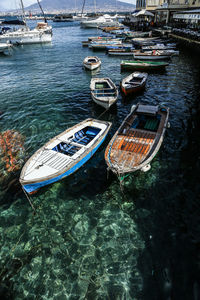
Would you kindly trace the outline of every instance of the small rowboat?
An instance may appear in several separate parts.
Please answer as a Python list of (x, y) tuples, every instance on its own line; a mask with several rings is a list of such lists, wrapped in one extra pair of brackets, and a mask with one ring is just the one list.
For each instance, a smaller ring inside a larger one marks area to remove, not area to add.
[(132, 56), (133, 58), (134, 54), (134, 51), (136, 50), (132, 49), (112, 49), (108, 50), (108, 55), (115, 56)]
[(112, 81), (111, 79), (107, 78), (92, 78), (90, 84), (91, 94), (93, 101), (97, 103), (99, 105), (105, 108), (105, 109), (109, 109), (112, 104), (116, 103), (118, 96), (118, 90), (116, 86)]
[(132, 107), (130, 114), (126, 118), (109, 143), (105, 152), (105, 159), (109, 169), (119, 176), (131, 173), (137, 170), (146, 171), (150, 170), (150, 163), (158, 151), (163, 141), (164, 134), (167, 126), (169, 111), (167, 107), (155, 106), (136, 104), (138, 105)]
[(171, 57), (171, 53), (164, 51), (154, 50), (152, 51), (144, 51), (146, 52), (136, 51), (134, 53), (134, 59), (145, 60), (162, 60), (160, 61), (168, 59)]
[(88, 47), (92, 49), (93, 50), (106, 50), (107, 48), (107, 47), (115, 45), (116, 46), (121, 46), (122, 44), (122, 42), (120, 41), (111, 41), (105, 42), (101, 41), (103, 42), (94, 42), (90, 43)]
[(147, 73), (135, 72), (134, 72), (123, 79), (121, 83), (121, 89), (125, 95), (126, 95), (138, 92), (144, 89), (145, 87), (148, 75)]
[(156, 71), (166, 69), (164, 68), (170, 64), (166, 62), (154, 61), (149, 61), (129, 60), (125, 60), (121, 62), (121, 71), (126, 70), (146, 71)]
[(147, 37), (149, 38), (145, 37), (147, 38), (134, 38), (132, 39), (132, 43), (135, 45), (141, 46), (146, 45), (150, 45), (148, 44), (155, 43), (158, 39), (159, 41), (159, 37)]
[(164, 45), (166, 44), (157, 44), (150, 46), (142, 46), (142, 50), (144, 51), (157, 50), (171, 50), (176, 48), (176, 44), (174, 43), (167, 43), (169, 44)]
[(88, 56), (83, 60), (83, 64), (86, 69), (91, 70), (98, 69), (96, 68), (100, 67), (101, 64), (101, 60), (96, 56)]
[(87, 162), (97, 150), (103, 142), (111, 126), (112, 123), (93, 119), (87, 119), (82, 122), (68, 129), (52, 139), (37, 151), (26, 163), (21, 171), (20, 182), (25, 191), (30, 194), (34, 193), (43, 186), (59, 181), (59, 180), (72, 174)]

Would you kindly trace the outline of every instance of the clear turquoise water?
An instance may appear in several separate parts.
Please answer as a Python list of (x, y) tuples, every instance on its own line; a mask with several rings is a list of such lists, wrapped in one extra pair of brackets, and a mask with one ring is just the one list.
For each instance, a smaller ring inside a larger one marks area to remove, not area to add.
[[(164, 74), (150, 74), (145, 92), (132, 99), (126, 101), (120, 96), (116, 107), (104, 115), (103, 119), (113, 122), (112, 128), (106, 141), (92, 159), (81, 169), (69, 178), (44, 188), (31, 199), (38, 212), (34, 215), (29, 204), (18, 183), (19, 173), (13, 175), (10, 186), (1, 186), (0, 195), (0, 247), (0, 294), (2, 299), (112, 299), (116, 300), (195, 299), (200, 298), (200, 267), (199, 182), (200, 160), (199, 152), (200, 140), (199, 132), (200, 126), (199, 83), (200, 63), (198, 58), (182, 49), (180, 57), (174, 57)], [(91, 74), (83, 69), (82, 64), (84, 57), (93, 53), (87, 48), (82, 48), (81, 41), (101, 33), (94, 29), (84, 30), (77, 25), (65, 24), (53, 24), (54, 28), (53, 42), (49, 45), (33, 45), (15, 48), (12, 56), (0, 56), (0, 109), (2, 113), (0, 121), (0, 130), (15, 129), (26, 137), (25, 146), (27, 158), (50, 138), (88, 117), (96, 118), (104, 111), (91, 101), (89, 86)], [(167, 131), (162, 148), (154, 160), (150, 172), (133, 174), (125, 182), (122, 190), (116, 177), (111, 174), (107, 177), (106, 165), (104, 161), (104, 153), (106, 145), (130, 109), (131, 105), (140, 101), (150, 104), (165, 103), (170, 109), (170, 118), (171, 128)], [(117, 85), (127, 73), (120, 74), (120, 58), (110, 58), (102, 52), (98, 52), (102, 65), (100, 72), (94, 76), (109, 76)]]

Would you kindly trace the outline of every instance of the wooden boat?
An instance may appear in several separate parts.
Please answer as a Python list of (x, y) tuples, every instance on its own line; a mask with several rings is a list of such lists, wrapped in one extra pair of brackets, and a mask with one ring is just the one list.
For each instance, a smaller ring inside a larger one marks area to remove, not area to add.
[(108, 55), (113, 56), (132, 56), (133, 58), (134, 54), (134, 51), (136, 50), (132, 49), (125, 49), (121, 48), (123, 49), (109, 49), (108, 51)]
[(139, 51), (135, 51), (134, 53), (134, 57), (135, 59), (144, 60), (162, 60), (160, 61), (168, 59), (171, 57), (171, 53), (164, 51), (154, 50), (152, 51), (144, 51), (146, 52)]
[(161, 38), (157, 37), (147, 37), (149, 38), (145, 37), (147, 38), (133, 38), (132, 41), (133, 44), (136, 45), (140, 46), (149, 44), (153, 43)]
[(100, 146), (104, 140), (111, 126), (112, 123), (93, 119), (87, 119), (82, 122), (66, 130), (62, 133), (52, 139), (39, 149), (26, 163), (21, 171), (20, 182), (23, 188), (27, 193), (32, 194), (42, 187), (60, 180), (61, 179), (72, 174), (82, 166), (90, 159)]
[(169, 44), (164, 45), (166, 44), (157, 44), (149, 46), (142, 46), (142, 50), (144, 51), (155, 50), (174, 50), (176, 48), (176, 44), (174, 43), (167, 43)]
[(168, 120), (169, 110), (168, 108), (160, 106), (154, 106), (138, 104), (138, 105), (132, 107), (130, 114), (125, 119), (107, 146), (105, 153), (105, 159), (109, 169), (119, 176), (133, 172), (137, 170), (148, 171), (150, 168), (150, 163), (158, 151), (162, 143)]
[(126, 95), (138, 92), (144, 89), (145, 87), (148, 75), (147, 73), (135, 72), (134, 72), (123, 79), (121, 83), (121, 89), (125, 95)]
[(125, 70), (129, 70), (146, 71), (156, 71), (166, 69), (164, 68), (170, 64), (166, 62), (154, 61), (148, 61), (130, 60), (125, 60), (121, 62), (121, 71)]
[(110, 36), (98, 36), (94, 37), (88, 37), (88, 40), (86, 41), (82, 41), (82, 45), (83, 47), (85, 46), (89, 46), (91, 42), (95, 42), (96, 40), (96, 42), (101, 41), (109, 41), (113, 39), (113, 38), (112, 36), (108, 37)]
[(118, 92), (117, 88), (110, 78), (92, 78), (91, 81), (90, 85), (92, 100), (93, 98), (94, 102), (103, 107), (106, 109), (109, 109), (111, 105), (113, 105), (117, 100), (118, 96)]
[(85, 68), (89, 70), (93, 70), (99, 68), (101, 64), (101, 60), (96, 56), (88, 56), (83, 60), (83, 64)]
[(121, 46), (122, 44), (122, 42), (118, 40), (117, 42), (117, 40), (115, 41), (114, 40), (105, 42), (104, 41), (98, 42), (91, 42), (88, 47), (93, 50), (95, 51), (96, 50), (105, 50), (108, 48), (106, 47), (113, 46)]

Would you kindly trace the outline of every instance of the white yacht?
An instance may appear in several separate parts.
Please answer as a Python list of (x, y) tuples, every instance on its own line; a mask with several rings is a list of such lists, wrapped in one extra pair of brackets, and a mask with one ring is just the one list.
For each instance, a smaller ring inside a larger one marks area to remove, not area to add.
[(12, 44), (29, 44), (40, 43), (51, 42), (52, 40), (52, 27), (47, 24), (48, 23), (43, 22), (39, 22), (35, 28), (31, 30), (28, 26), (23, 27), (16, 30), (8, 31), (0, 36), (0, 43), (6, 43), (8, 42)]
[(106, 15), (101, 16), (95, 19), (83, 21), (81, 22), (81, 26), (87, 28), (91, 28), (104, 27), (108, 27), (121, 26), (121, 24), (115, 19), (110, 16), (111, 15), (106, 14)]
[[(22, 0), (20, 0), (23, 13), (23, 20), (25, 25), (20, 28), (7, 31), (4, 33), (0, 35), (0, 43), (22, 44), (29, 44), (40, 43), (51, 42), (52, 40), (52, 27), (47, 24), (46, 21), (42, 22), (38, 22), (36, 27), (33, 29), (31, 29), (27, 26), (26, 21), (24, 8)], [(38, 3), (40, 6), (39, 2)]]

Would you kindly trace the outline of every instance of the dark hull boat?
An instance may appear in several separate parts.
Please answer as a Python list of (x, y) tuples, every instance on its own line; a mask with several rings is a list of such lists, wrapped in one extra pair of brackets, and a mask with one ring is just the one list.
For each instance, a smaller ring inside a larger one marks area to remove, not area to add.
[(123, 79), (121, 83), (121, 89), (124, 94), (127, 95), (131, 94), (136, 93), (144, 89), (145, 87), (148, 75), (147, 73), (135, 72), (134, 72)]
[(138, 104), (138, 105), (132, 107), (130, 114), (125, 119), (107, 146), (105, 153), (105, 159), (109, 169), (119, 176), (131, 173), (137, 170), (146, 171), (150, 170), (150, 163), (160, 148), (163, 140), (168, 121), (169, 109), (165, 107), (145, 105)]
[(25, 191), (30, 194), (34, 193), (42, 187), (60, 180), (72, 174), (87, 162), (97, 150), (103, 142), (111, 126), (110, 122), (101, 121), (93, 119), (86, 119), (86, 120), (68, 129), (48, 142), (41, 148), (27, 161), (22, 170), (20, 177), (20, 182)]

